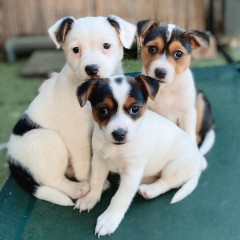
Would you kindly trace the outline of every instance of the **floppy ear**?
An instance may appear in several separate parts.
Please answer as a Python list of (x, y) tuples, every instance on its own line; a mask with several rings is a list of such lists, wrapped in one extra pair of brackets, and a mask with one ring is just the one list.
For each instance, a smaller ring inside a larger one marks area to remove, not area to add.
[(157, 20), (153, 20), (147, 19), (149, 20), (142, 20), (137, 23), (137, 32), (139, 37), (145, 38), (145, 37), (150, 31), (159, 26), (159, 22)]
[(84, 107), (86, 103), (89, 99), (90, 98), (94, 87), (97, 82), (97, 79), (92, 79), (90, 80), (89, 80), (83, 83), (79, 86), (78, 87), (76, 91), (76, 94), (81, 107)]
[(140, 75), (136, 77), (136, 80), (140, 82), (142, 88), (147, 94), (150, 98), (150, 99), (154, 100), (157, 94), (160, 87), (160, 81), (157, 80), (148, 76), (142, 75)]
[(206, 33), (196, 30), (189, 30), (187, 32), (188, 38), (189, 38), (191, 43), (192, 49), (196, 49), (197, 48), (202, 47), (206, 48), (209, 47), (210, 40), (209, 39), (209, 35)]
[(135, 36), (136, 36), (136, 26), (124, 20), (117, 16), (112, 15), (107, 17), (107, 21), (116, 29), (119, 34), (120, 40), (123, 46), (128, 49), (131, 47), (133, 41)]
[(65, 40), (67, 34), (71, 28), (72, 24), (74, 23), (75, 19), (74, 17), (68, 16), (70, 17), (65, 17), (59, 20), (52, 26), (48, 29), (49, 36), (50, 36), (53, 41), (56, 45), (57, 48), (61, 48)]

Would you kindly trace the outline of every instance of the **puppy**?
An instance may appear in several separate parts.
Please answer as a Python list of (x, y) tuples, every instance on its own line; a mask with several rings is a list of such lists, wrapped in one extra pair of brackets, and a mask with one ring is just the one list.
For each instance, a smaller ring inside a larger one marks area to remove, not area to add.
[[(115, 76), (98, 80), (94, 79), (84, 83), (78, 88), (77, 93), (81, 107), (89, 100), (92, 106), (92, 112), (95, 123), (92, 142), (93, 150), (92, 169), (92, 173), (90, 181), (91, 191), (84, 197), (79, 199), (75, 205), (80, 211), (92, 209), (100, 199), (104, 182), (108, 175), (109, 171), (119, 173), (121, 178), (120, 185), (118, 190), (112, 199), (110, 204), (103, 214), (98, 217), (97, 223), (95, 231), (98, 236), (101, 236), (113, 233), (119, 225), (133, 198), (137, 191), (145, 198), (150, 199), (162, 194), (171, 189), (181, 187), (174, 196), (171, 203), (174, 203), (181, 200), (191, 193), (197, 185), (202, 169), (206, 168), (206, 162), (200, 153), (196, 145), (185, 132), (168, 120), (153, 112), (147, 109), (147, 100), (149, 96), (152, 101), (157, 94), (159, 87), (159, 81), (143, 75), (139, 75), (136, 79), (122, 76)], [(139, 185), (143, 177), (155, 176), (161, 173), (161, 177), (152, 184), (148, 185), (145, 184)]]
[[(107, 17), (91, 17), (81, 18), (77, 20), (72, 17), (66, 17), (56, 22), (48, 31), (50, 36), (58, 48), (62, 48), (65, 52), (67, 63), (59, 74), (54, 74), (51, 79), (44, 83), (40, 90), (38, 95), (33, 101), (25, 112), (23, 116), (17, 123), (14, 128), (8, 144), (8, 161), (12, 176), (18, 181), (20, 185), (37, 198), (52, 202), (56, 204), (65, 205), (73, 205), (72, 199), (78, 198), (86, 193), (89, 189), (89, 185), (83, 182), (89, 179), (91, 153), (91, 149), (90, 145), (93, 125), (90, 104), (83, 108), (79, 112), (79, 104), (75, 93), (77, 86), (87, 79), (94, 77), (109, 77), (110, 75), (122, 72), (121, 64), (121, 60), (123, 56), (123, 46), (129, 48), (135, 36), (136, 27), (116, 16), (111, 16)], [(77, 182), (68, 180), (65, 176), (69, 164), (72, 166)]]
[(198, 93), (197, 100), (193, 77), (189, 68), (190, 64), (192, 50), (202, 47), (207, 47), (209, 43), (209, 39), (208, 35), (200, 31), (186, 30), (182, 29), (177, 26), (170, 24), (161, 24), (156, 21), (150, 20), (144, 20), (137, 23), (137, 27), (138, 35), (142, 46), (141, 53), (141, 57), (143, 64), (143, 73), (151, 77), (165, 81), (158, 93), (154, 101), (149, 101), (149, 108), (172, 121), (185, 131), (189, 135), (191, 139), (199, 144), (202, 154), (206, 154), (212, 146), (214, 142), (213, 120), (210, 105), (203, 93)]

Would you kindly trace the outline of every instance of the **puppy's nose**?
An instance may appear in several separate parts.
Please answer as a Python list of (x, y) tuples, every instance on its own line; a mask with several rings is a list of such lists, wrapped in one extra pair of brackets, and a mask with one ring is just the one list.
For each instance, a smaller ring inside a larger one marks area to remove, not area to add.
[(123, 141), (125, 138), (127, 131), (123, 130), (125, 129), (120, 128), (112, 132), (112, 134), (113, 138), (117, 141)]
[(96, 76), (99, 70), (99, 66), (95, 64), (91, 64), (93, 65), (88, 65), (85, 67), (85, 71), (87, 74), (88, 75), (91, 77), (92, 77)]
[(167, 71), (165, 68), (156, 68), (154, 72), (156, 77), (160, 79), (162, 79), (166, 77)]

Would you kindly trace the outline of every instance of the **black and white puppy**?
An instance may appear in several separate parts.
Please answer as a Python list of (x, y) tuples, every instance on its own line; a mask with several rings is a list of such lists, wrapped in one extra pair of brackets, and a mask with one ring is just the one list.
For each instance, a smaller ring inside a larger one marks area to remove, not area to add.
[[(167, 119), (152, 111), (147, 109), (147, 101), (149, 96), (153, 101), (157, 94), (159, 87), (159, 81), (152, 78), (141, 75), (136, 78), (121, 76), (113, 76), (109, 78), (101, 79), (94, 79), (84, 83), (78, 88), (77, 93), (80, 104), (83, 108), (87, 101), (90, 101), (92, 106), (92, 112), (95, 123), (92, 142), (93, 151), (92, 170), (90, 181), (91, 190), (86, 196), (78, 200), (75, 207), (81, 211), (92, 209), (100, 199), (104, 183), (110, 171), (120, 174), (121, 179), (119, 188), (105, 212), (98, 218), (95, 231), (98, 236), (101, 236), (113, 233), (121, 222), (133, 198), (137, 191), (145, 198), (150, 199), (164, 193), (173, 188), (181, 187), (174, 196), (171, 203), (174, 203), (183, 199), (194, 190), (197, 185), (202, 170), (206, 168), (207, 164), (205, 158), (202, 157), (196, 145), (185, 132)], [(161, 172), (161, 177), (152, 184), (141, 184), (141, 180), (145, 177), (158, 176)]]
[[(89, 17), (77, 19), (77, 20), (72, 17), (66, 17), (56, 22), (49, 30), (49, 35), (56, 44), (57, 47), (63, 49), (65, 53), (67, 62), (59, 74), (54, 74), (51, 78), (42, 85), (38, 96), (34, 99), (14, 128), (8, 144), (8, 160), (11, 172), (14, 178), (29, 192), (38, 198), (62, 205), (73, 205), (72, 199), (78, 198), (86, 193), (89, 189), (89, 185), (83, 182), (89, 179), (91, 157), (91, 140), (93, 124), (90, 104), (79, 111), (79, 104), (75, 94), (77, 86), (92, 77), (108, 77), (114, 74), (118, 74), (122, 73), (121, 62), (123, 55), (123, 46), (129, 48), (135, 36), (136, 28), (135, 26), (116, 16), (110, 16), (108, 17)], [(72, 167), (75, 178), (80, 182), (70, 181), (65, 175), (69, 163)]]
[(196, 91), (192, 74), (189, 68), (190, 67), (191, 55), (193, 50), (202, 47), (207, 47), (210, 39), (206, 33), (195, 30), (186, 30), (172, 24), (162, 24), (157, 21), (151, 20), (143, 20), (137, 23), (138, 35), (142, 46), (141, 51), (141, 57), (143, 64), (143, 73), (151, 77), (161, 80), (165, 82), (158, 93), (154, 101), (149, 101), (149, 108), (172, 121), (185, 131), (189, 135), (192, 140), (197, 142), (200, 146), (200, 150), (202, 154), (206, 154), (212, 146), (214, 142), (213, 118), (211, 112), (210, 104), (201, 91), (196, 95)]

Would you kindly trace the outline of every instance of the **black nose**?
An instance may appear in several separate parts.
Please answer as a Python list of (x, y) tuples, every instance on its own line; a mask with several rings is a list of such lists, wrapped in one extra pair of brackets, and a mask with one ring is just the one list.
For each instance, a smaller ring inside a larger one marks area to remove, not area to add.
[(127, 131), (123, 130), (125, 129), (120, 128), (112, 132), (112, 134), (113, 138), (117, 141), (123, 141), (125, 138)]
[(85, 71), (87, 74), (88, 75), (91, 77), (92, 77), (96, 76), (99, 70), (99, 66), (95, 64), (91, 64), (93, 65), (88, 65), (85, 67)]
[(164, 79), (162, 78), (166, 77), (167, 72), (165, 68), (156, 68), (154, 72), (156, 77), (160, 79)]

